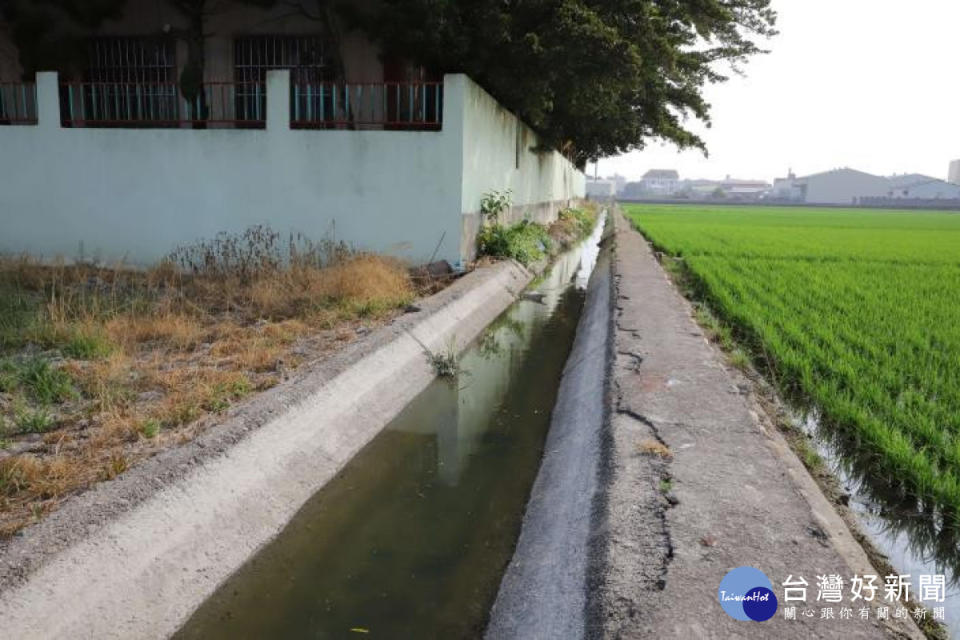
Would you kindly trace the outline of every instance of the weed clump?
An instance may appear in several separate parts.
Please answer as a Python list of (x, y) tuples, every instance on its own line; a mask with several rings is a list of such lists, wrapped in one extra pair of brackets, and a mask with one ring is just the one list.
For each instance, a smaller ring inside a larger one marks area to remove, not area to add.
[(546, 228), (539, 224), (527, 221), (523, 221), (511, 226), (505, 226), (498, 224), (491, 225), (481, 230), (478, 236), (478, 251), (480, 255), (501, 258), (513, 258), (522, 264), (527, 265), (542, 259), (548, 255), (552, 247), (552, 240)]
[(495, 214), (484, 213), (484, 224), (477, 236), (478, 255), (483, 256), (514, 259), (526, 266), (544, 259), (558, 252), (568, 249), (591, 232), (596, 224), (597, 216), (595, 208), (591, 206), (574, 209), (567, 209), (560, 212), (556, 221), (548, 227), (538, 223), (526, 220), (510, 225), (504, 225), (499, 220), (499, 214), (505, 207), (498, 208), (494, 207)]

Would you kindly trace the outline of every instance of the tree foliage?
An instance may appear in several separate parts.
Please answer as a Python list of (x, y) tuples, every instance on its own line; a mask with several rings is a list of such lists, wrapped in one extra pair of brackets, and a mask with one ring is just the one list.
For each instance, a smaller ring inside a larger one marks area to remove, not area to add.
[(569, 152), (582, 166), (588, 159), (630, 151), (657, 137), (683, 147), (706, 149), (704, 142), (687, 127), (689, 116), (710, 123), (709, 108), (702, 95), (705, 85), (726, 80), (723, 62), (733, 69), (762, 50), (756, 42), (773, 34), (776, 17), (769, 0), (470, 0), (380, 0), (364, 11), (345, 6), (342, 11), (379, 41), (386, 56), (402, 55), (439, 72), (466, 72), (539, 132), (545, 144)]
[(19, 53), (19, 59), (25, 75), (30, 76), (37, 70), (51, 69), (74, 71), (86, 58), (86, 37), (105, 20), (120, 18), (127, 0), (0, 0), (0, 14)]

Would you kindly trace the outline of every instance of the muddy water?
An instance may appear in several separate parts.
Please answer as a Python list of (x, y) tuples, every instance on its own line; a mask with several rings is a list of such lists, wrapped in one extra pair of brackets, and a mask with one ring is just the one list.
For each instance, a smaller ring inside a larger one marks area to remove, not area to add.
[(595, 262), (601, 223), (594, 235), (578, 249), (563, 256), (528, 297), (509, 308), (461, 357), (462, 373), (457, 381), (436, 380), (421, 394), (325, 488), (312, 497), (282, 533), (230, 579), (189, 619), (176, 638), (317, 638), (372, 637), (411, 638), (479, 636), (518, 536), (525, 504), (537, 470), (562, 369), (571, 346), (583, 302), (585, 282)]
[(944, 575), (947, 583), (945, 603), (928, 601), (923, 603), (927, 608), (944, 607), (949, 637), (960, 640), (960, 526), (947, 524), (953, 519), (943, 517), (938, 511), (905, 494), (898, 479), (878, 474), (870, 459), (864, 456), (855, 442), (846, 439), (822, 425), (816, 413), (811, 412), (795, 419), (812, 438), (818, 452), (850, 495), (850, 506), (863, 530), (882, 553), (887, 556), (898, 573), (911, 576), (911, 596), (919, 596), (919, 575)]

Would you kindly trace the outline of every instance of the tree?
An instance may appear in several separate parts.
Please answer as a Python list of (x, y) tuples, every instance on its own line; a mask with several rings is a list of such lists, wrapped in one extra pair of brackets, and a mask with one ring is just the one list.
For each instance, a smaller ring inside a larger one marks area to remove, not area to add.
[(540, 133), (544, 144), (565, 151), (582, 167), (591, 159), (643, 147), (650, 139), (664, 139), (680, 147), (707, 150), (703, 140), (686, 127), (689, 115), (710, 124), (709, 106), (702, 97), (705, 85), (727, 80), (720, 68), (725, 61), (735, 71), (750, 57), (763, 51), (753, 40), (773, 36), (776, 17), (769, 0), (470, 0), (379, 0), (364, 11), (342, 1), (340, 10), (379, 42), (385, 56), (404, 56), (438, 72), (466, 72)]
[(0, 0), (0, 14), (19, 53), (19, 60), (25, 77), (31, 77), (38, 70), (56, 69), (68, 73), (77, 72), (86, 58), (86, 36), (107, 19), (118, 19), (121, 15), (127, 0)]

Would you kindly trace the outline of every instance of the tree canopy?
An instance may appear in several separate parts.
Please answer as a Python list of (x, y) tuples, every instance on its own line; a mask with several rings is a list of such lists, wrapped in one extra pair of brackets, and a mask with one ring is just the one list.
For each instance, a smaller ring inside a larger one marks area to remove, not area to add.
[(31, 74), (37, 70), (47, 69), (70, 70), (82, 64), (86, 57), (86, 36), (107, 19), (115, 19), (121, 16), (127, 0), (0, 0), (0, 13), (18, 50), (20, 63), (26, 73)]
[(440, 0), (380, 0), (364, 10), (343, 7), (346, 14), (379, 41), (386, 55), (402, 55), (439, 72), (466, 72), (541, 134), (544, 144), (566, 151), (582, 166), (587, 160), (643, 147), (651, 139), (663, 139), (681, 147), (706, 149), (704, 141), (686, 126), (690, 116), (710, 124), (709, 106), (702, 97), (705, 85), (725, 81), (725, 65), (734, 70), (753, 55), (763, 52), (757, 42), (774, 34), (776, 16), (768, 0)]

